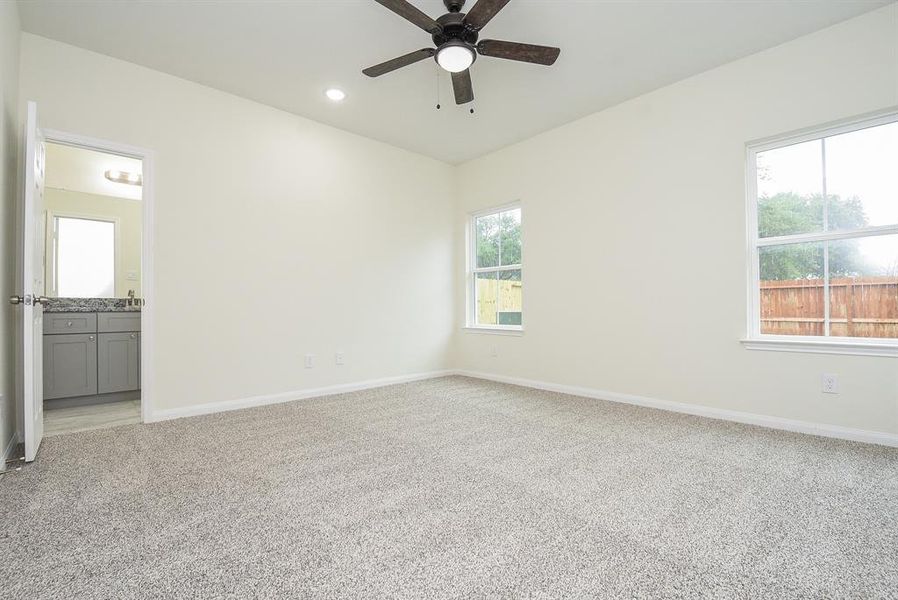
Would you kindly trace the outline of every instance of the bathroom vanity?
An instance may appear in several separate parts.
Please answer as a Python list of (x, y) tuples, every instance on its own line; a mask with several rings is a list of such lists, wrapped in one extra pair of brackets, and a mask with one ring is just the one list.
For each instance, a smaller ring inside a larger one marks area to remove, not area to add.
[(140, 397), (140, 339), (141, 319), (140, 308), (122, 299), (51, 299), (44, 312), (43, 323), (43, 383), (45, 407), (71, 406), (135, 399)]

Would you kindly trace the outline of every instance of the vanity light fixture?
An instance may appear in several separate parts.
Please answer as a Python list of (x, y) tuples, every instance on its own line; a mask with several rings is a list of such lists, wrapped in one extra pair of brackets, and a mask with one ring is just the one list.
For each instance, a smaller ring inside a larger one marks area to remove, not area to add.
[(105, 177), (112, 182), (138, 186), (142, 186), (142, 175), (138, 173), (133, 173), (117, 170), (107, 170), (105, 173)]

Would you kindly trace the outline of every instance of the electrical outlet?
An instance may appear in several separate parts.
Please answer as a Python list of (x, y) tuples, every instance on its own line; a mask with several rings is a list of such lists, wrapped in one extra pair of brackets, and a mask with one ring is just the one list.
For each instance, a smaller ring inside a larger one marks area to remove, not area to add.
[(490, 356), (496, 359), (499, 355), (498, 347), (496, 346), (492, 346), (490, 350)]
[(822, 374), (822, 392), (829, 394), (839, 394), (838, 376), (834, 374)]
[(343, 352), (336, 352), (335, 355), (335, 361), (336, 365), (344, 365), (345, 363), (345, 353)]
[(305, 355), (305, 369), (309, 369), (313, 368), (314, 364), (314, 355), (310, 354), (306, 354), (308, 355)]

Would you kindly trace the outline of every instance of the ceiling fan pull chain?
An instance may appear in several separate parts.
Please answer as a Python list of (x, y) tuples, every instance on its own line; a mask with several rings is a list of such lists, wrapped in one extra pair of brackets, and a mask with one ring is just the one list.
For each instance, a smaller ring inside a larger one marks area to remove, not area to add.
[(438, 65), (435, 69), (436, 79), (436, 109), (439, 110), (441, 109), (440, 96), (440, 69)]

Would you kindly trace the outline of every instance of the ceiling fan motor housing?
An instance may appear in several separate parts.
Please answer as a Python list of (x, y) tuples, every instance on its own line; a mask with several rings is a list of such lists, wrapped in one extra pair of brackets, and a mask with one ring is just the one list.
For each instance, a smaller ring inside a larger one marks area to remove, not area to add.
[(434, 44), (438, 47), (450, 41), (456, 40), (472, 46), (477, 42), (479, 36), (478, 32), (467, 26), (464, 22), (465, 14), (458, 12), (450, 12), (436, 19), (442, 29), (432, 36)]

